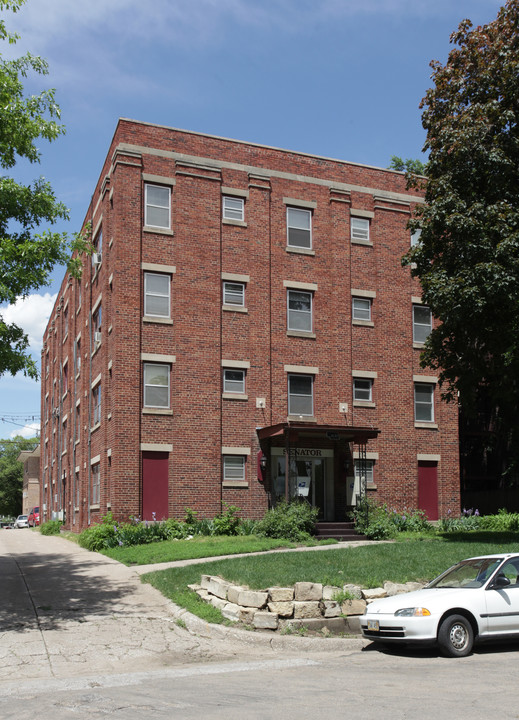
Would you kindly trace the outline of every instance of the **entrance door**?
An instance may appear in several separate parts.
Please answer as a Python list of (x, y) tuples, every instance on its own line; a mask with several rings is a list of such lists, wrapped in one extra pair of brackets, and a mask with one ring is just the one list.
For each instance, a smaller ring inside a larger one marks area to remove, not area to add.
[(438, 509), (438, 478), (437, 463), (422, 461), (418, 463), (418, 508), (424, 511), (429, 521), (438, 520), (439, 516)]
[[(330, 450), (330, 457), (301, 457), (297, 455), (291, 459), (290, 482), (295, 486), (289, 489), (290, 495), (307, 499), (312, 506), (319, 508), (319, 520), (334, 520), (334, 496), (333, 473), (329, 466), (333, 467), (333, 456)], [(286, 464), (284, 455), (278, 455), (273, 452), (273, 463), (272, 467), (276, 500), (285, 497), (285, 470)]]
[(168, 464), (169, 452), (151, 452), (143, 451), (142, 456), (142, 494), (143, 520), (161, 520), (168, 517)]

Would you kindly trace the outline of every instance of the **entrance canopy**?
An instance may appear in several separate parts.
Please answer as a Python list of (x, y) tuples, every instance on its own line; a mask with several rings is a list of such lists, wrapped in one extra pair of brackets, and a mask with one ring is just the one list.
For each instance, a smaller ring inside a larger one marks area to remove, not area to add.
[(369, 440), (377, 438), (380, 433), (379, 429), (365, 427), (361, 427), (338, 425), (317, 425), (313, 423), (297, 422), (287, 422), (256, 429), (260, 444), (268, 444), (267, 440), (282, 437), (291, 442), (297, 442), (301, 439), (311, 439), (309, 438), (332, 440), (340, 440), (344, 442), (352, 442), (359, 445), (365, 445)]
[(313, 505), (319, 507), (321, 519), (330, 520), (338, 518), (343, 519), (347, 508), (355, 505), (366, 493), (367, 479), (367, 455), (366, 448), (368, 441), (378, 438), (380, 430), (372, 427), (359, 427), (340, 425), (319, 425), (309, 422), (298, 421), (283, 423), (256, 429), (265, 466), (270, 468), (269, 477), (273, 503), (284, 496), (287, 501), (298, 496), (304, 497)]

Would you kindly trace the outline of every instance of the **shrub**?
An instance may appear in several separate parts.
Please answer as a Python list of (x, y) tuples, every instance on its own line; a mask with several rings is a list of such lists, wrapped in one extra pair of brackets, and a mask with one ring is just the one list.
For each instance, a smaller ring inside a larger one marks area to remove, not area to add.
[(449, 512), (447, 517), (443, 518), (440, 522), (440, 529), (444, 532), (455, 532), (477, 530), (484, 530), (500, 532), (511, 532), (519, 530), (519, 513), (508, 513), (504, 508), (499, 510), (497, 514), (484, 516), (480, 514), (478, 510), (470, 509), (464, 509), (460, 515), (455, 517)]
[(314, 508), (304, 501), (287, 502), (283, 499), (273, 508), (267, 511), (264, 517), (256, 525), (255, 530), (256, 534), (268, 537), (284, 539), (300, 542), (307, 540), (314, 533), (318, 514), (318, 508)]
[(78, 544), (84, 548), (93, 551), (98, 551), (104, 548), (114, 546), (109, 544), (113, 539), (118, 529), (118, 525), (114, 520), (110, 510), (102, 519), (101, 523), (86, 529), (79, 535)]
[(102, 523), (104, 524), (95, 525), (85, 530), (79, 535), (78, 542), (79, 545), (84, 548), (93, 551), (98, 551), (108, 547), (112, 547), (115, 545), (108, 544), (114, 540), (117, 529), (116, 525), (110, 525)]
[(198, 518), (198, 512), (186, 507), (185, 512), (186, 513), (184, 522), (189, 535), (201, 535), (208, 536), (213, 534), (212, 522), (205, 518)]
[(354, 511), (354, 517), (357, 531), (365, 535), (370, 539), (375, 540), (388, 539), (394, 537), (400, 532), (422, 532), (431, 529), (424, 512), (420, 510), (406, 508), (401, 512), (376, 503), (372, 499), (365, 498), (359, 502)]
[(42, 523), (39, 528), (41, 535), (59, 535), (63, 523), (59, 520), (53, 520)]
[(358, 502), (353, 512), (355, 525), (357, 531), (372, 540), (388, 539), (396, 534), (396, 526), (390, 522), (388, 514), (385, 507), (379, 505), (367, 498), (364, 498)]
[(239, 534), (239, 528), (241, 521), (239, 517), (235, 514), (240, 510), (235, 506), (231, 505), (227, 507), (226, 511), (213, 519), (212, 523), (213, 535), (228, 535), (233, 536)]
[(164, 529), (167, 539), (182, 539), (186, 538), (189, 534), (188, 530), (185, 524), (178, 520), (171, 518), (168, 519), (163, 522)]
[(239, 535), (247, 536), (255, 534), (256, 532), (257, 521), (250, 519), (241, 519), (241, 521), (238, 530)]

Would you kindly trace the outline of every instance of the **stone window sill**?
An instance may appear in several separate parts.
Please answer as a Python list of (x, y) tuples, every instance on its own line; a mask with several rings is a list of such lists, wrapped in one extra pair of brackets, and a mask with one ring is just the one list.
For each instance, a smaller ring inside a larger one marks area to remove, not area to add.
[(315, 256), (315, 251), (309, 248), (299, 248), (292, 246), (286, 246), (286, 252), (289, 253), (302, 254), (304, 255)]

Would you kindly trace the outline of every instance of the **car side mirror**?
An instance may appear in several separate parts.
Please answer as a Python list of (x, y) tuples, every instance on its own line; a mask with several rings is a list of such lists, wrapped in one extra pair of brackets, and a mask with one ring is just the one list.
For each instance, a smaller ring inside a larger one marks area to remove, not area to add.
[(509, 586), (512, 582), (504, 575), (501, 574), (497, 576), (492, 584), (492, 588), (495, 589), (503, 588)]

